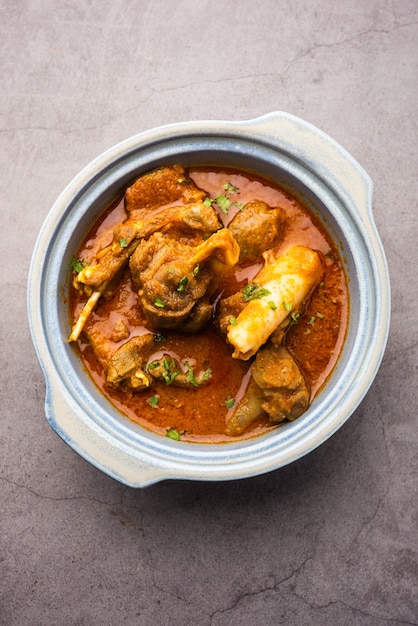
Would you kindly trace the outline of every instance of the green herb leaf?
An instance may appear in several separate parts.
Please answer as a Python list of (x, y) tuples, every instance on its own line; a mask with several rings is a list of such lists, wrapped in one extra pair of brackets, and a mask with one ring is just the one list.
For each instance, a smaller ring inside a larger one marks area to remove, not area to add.
[(231, 318), (230, 316), (229, 322), (232, 326), (236, 326), (237, 325), (237, 321), (236, 317), (232, 316)]
[(185, 362), (186, 367), (188, 368), (187, 375), (187, 381), (191, 383), (193, 386), (197, 387), (199, 386), (199, 382), (196, 380), (193, 369), (189, 364), (188, 362)]
[(322, 314), (317, 312), (316, 315), (316, 317), (321, 319), (325, 316)]
[(81, 261), (74, 257), (73, 257), (70, 263), (70, 269), (76, 272), (77, 273), (81, 272), (81, 271), (84, 267), (88, 265), (88, 261)]
[(229, 182), (228, 182), (223, 185), (224, 190), (228, 193), (231, 194), (236, 193), (234, 194), (239, 194), (240, 192), (239, 188), (238, 188), (231, 183)]
[(235, 400), (229, 396), (228, 396), (225, 401), (225, 405), (228, 410), (232, 408), (235, 404)]
[(188, 277), (186, 276), (184, 276), (179, 282), (177, 289), (178, 292), (183, 292), (185, 289), (187, 285), (188, 281)]
[(163, 372), (163, 374), (162, 375), (164, 380), (167, 385), (171, 385), (174, 381), (177, 376), (178, 376), (179, 372), (178, 371), (176, 372)]
[(203, 372), (203, 373), (200, 378), (200, 383), (207, 381), (211, 376), (212, 375), (212, 371), (210, 367)]
[(225, 194), (221, 194), (217, 196), (216, 197), (216, 202), (224, 215), (227, 215), (231, 202)]
[(308, 324), (313, 325), (315, 322), (315, 316), (311, 316), (308, 322)]
[(300, 313), (292, 312), (291, 315), (291, 324), (295, 324), (298, 323), (299, 317), (300, 317)]
[(292, 309), (292, 305), (289, 303), (283, 302), (282, 304), (285, 309), (290, 312)]
[(122, 237), (121, 237), (119, 241), (119, 243), (122, 248), (126, 248), (128, 245), (128, 243), (126, 239)]
[(256, 283), (248, 283), (242, 290), (242, 297), (244, 301), (248, 301), (261, 298), (267, 295), (269, 295), (272, 293), (270, 291), (260, 286)]
[(210, 207), (215, 201), (211, 199), (208, 197), (207, 196), (203, 202), (204, 205), (208, 207)]
[(167, 385), (171, 385), (179, 374), (181, 372), (176, 368), (176, 364), (174, 359), (169, 360), (166, 356), (163, 360), (163, 364), (165, 371), (161, 374), (164, 380)]
[(193, 270), (193, 275), (195, 276), (199, 273), (200, 269), (200, 267), (199, 263), (198, 263)]
[(147, 399), (148, 404), (153, 408), (157, 408), (157, 406), (159, 402), (160, 398), (158, 397), (160, 396), (154, 395)]
[(276, 310), (277, 309), (277, 305), (274, 303), (275, 302), (271, 300), (269, 301), (268, 302), (269, 307), (273, 310)]
[(240, 202), (234, 202), (233, 205), (234, 206), (240, 210), (242, 210), (244, 208), (244, 204)]
[(164, 308), (165, 306), (164, 302), (159, 298), (157, 297), (154, 302), (155, 307)]
[(181, 440), (181, 436), (179, 432), (176, 430), (172, 428), (169, 428), (166, 433), (166, 436), (174, 440), (179, 441)]

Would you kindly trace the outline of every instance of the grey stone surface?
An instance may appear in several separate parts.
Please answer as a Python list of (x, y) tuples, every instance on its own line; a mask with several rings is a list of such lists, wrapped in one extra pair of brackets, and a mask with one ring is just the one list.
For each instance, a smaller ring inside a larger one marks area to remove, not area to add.
[[(418, 3), (414, 0), (291, 0), (204, 0), (150, 1), (0, 0), (1, 303), (1, 412), (0, 623), (6, 626), (39, 625), (244, 626), (267, 625), (369, 626), (418, 624), (417, 496), (418, 228)], [(136, 133), (169, 122), (200, 119), (248, 119), (273, 110), (285, 110), (311, 122), (335, 138), (362, 164), (374, 180), (374, 215), (388, 258), (393, 290), (393, 320), (387, 349), (380, 371), (368, 395), (344, 427), (316, 451), (291, 466), (257, 478), (229, 483), (164, 482), (140, 491), (124, 487), (83, 461), (52, 432), (43, 415), (45, 385), (30, 339), (26, 311), (26, 281), (34, 240), (55, 198), (78, 171), (104, 149)]]

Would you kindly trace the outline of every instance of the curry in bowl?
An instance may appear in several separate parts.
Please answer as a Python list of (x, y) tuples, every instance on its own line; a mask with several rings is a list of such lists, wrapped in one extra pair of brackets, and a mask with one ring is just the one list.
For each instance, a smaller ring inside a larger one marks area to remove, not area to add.
[(96, 385), (115, 407), (133, 421), (161, 435), (192, 442), (221, 442), (253, 437), (301, 416), (329, 377), (341, 351), (346, 333), (349, 305), (346, 278), (336, 244), (317, 217), (300, 198), (271, 181), (244, 171), (218, 167), (186, 167), (168, 164), (139, 177), (102, 214), (73, 255), (70, 296), (71, 342), (75, 343), (81, 359)]

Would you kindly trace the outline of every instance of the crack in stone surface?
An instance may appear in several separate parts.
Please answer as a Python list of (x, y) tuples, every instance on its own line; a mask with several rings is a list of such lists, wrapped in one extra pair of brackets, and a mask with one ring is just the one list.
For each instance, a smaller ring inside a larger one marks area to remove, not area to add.
[(308, 561), (312, 560), (313, 556), (309, 556), (296, 568), (287, 576), (285, 578), (281, 579), (273, 584), (262, 587), (253, 591), (245, 592), (238, 596), (232, 604), (222, 609), (218, 609), (210, 615), (210, 624), (212, 624), (216, 616), (221, 615), (233, 610), (245, 599), (259, 596), (270, 591), (276, 591), (283, 585), (289, 582), (300, 573), (300, 572), (305, 566)]
[(119, 500), (113, 502), (101, 500), (99, 498), (95, 498), (87, 496), (68, 496), (56, 497), (47, 495), (36, 491), (32, 488), (26, 485), (21, 484), (6, 477), (0, 477), (0, 481), (2, 481), (6, 483), (14, 486), (20, 489), (24, 489), (33, 495), (37, 498), (48, 500), (55, 502), (60, 502), (80, 500), (84, 500), (90, 502), (96, 502), (100, 504), (110, 506), (114, 506), (122, 503), (122, 498), (119, 498)]
[(295, 596), (302, 600), (306, 605), (315, 610), (324, 610), (331, 606), (339, 605), (345, 607), (354, 612), (364, 616), (372, 618), (377, 620), (381, 620), (381, 623), (388, 623), (396, 624), (399, 626), (418, 626), (418, 622), (412, 622), (392, 617), (384, 617), (351, 605), (339, 599), (330, 601), (325, 604), (318, 604), (310, 602), (305, 598), (295, 592)]
[(339, 41), (328, 43), (315, 43), (304, 52), (298, 55), (288, 63), (283, 72), (283, 77), (294, 64), (306, 57), (313, 52), (319, 49), (324, 49), (337, 47), (352, 43), (365, 37), (371, 34), (390, 34), (401, 28), (418, 25), (418, 21), (411, 21), (411, 22), (395, 25), (391, 28), (381, 29), (370, 28), (360, 32), (356, 35), (352, 37), (348, 37)]
[[(117, 118), (128, 115), (135, 112), (155, 97), (196, 87), (201, 87), (205, 85), (216, 85), (229, 84), (245, 81), (250, 81), (254, 79), (273, 78), (279, 79), (284, 89), (282, 76), (278, 73), (250, 73), (245, 75), (232, 77), (226, 76), (219, 79), (209, 79), (202, 80), (160, 88), (150, 88), (150, 93), (145, 97), (135, 103), (135, 105), (117, 113)], [(89, 126), (78, 127), (70, 129), (57, 126), (25, 126), (0, 129), (0, 134), (10, 134), (14, 132), (58, 132), (67, 135), (77, 134), (99, 130), (112, 124), (115, 116), (111, 116), (100, 124)]]

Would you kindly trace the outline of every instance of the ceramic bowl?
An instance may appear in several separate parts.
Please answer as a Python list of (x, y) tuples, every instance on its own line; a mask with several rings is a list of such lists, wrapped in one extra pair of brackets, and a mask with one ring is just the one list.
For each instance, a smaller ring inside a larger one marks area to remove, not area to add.
[[(46, 381), (45, 409), (47, 420), (58, 435), (83, 457), (109, 475), (126, 485), (141, 487), (166, 479), (221, 480), (239, 479), (271, 471), (294, 461), (314, 450), (346, 422), (367, 393), (379, 368), (386, 344), (390, 319), (390, 290), (386, 259), (371, 213), (372, 182), (360, 165), (334, 140), (308, 123), (289, 114), (276, 112), (253, 120), (241, 122), (207, 121), (180, 123), (157, 128), (130, 138), (102, 154), (77, 175), (55, 202), (41, 230), (33, 253), (28, 284), (28, 313), (33, 341)], [(311, 205), (339, 246), (348, 279), (350, 302), (348, 332), (342, 353), (329, 380), (302, 417), (266, 434), (249, 440), (219, 444), (200, 444), (175, 441), (152, 433), (133, 423), (114, 408), (95, 387), (67, 339), (70, 329), (66, 295), (69, 287), (70, 261), (86, 232), (109, 202), (142, 173), (163, 164), (174, 162), (190, 165), (209, 164), (243, 168), (268, 177), (291, 188)]]

